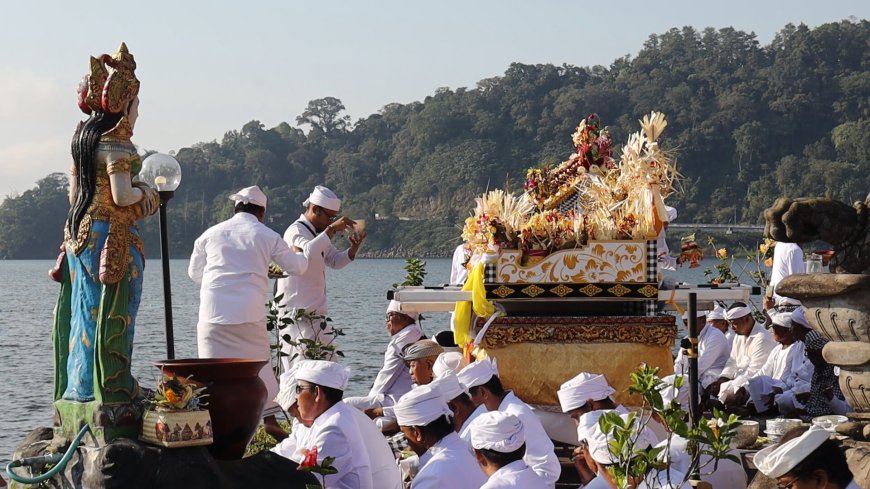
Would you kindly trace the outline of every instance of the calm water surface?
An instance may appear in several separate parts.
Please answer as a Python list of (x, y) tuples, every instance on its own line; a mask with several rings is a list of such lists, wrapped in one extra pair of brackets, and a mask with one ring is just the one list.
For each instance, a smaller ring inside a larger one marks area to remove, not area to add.
[[(39, 426), (51, 426), (53, 381), (51, 338), (52, 312), (59, 286), (47, 278), (47, 270), (53, 265), (53, 261), (0, 261), (0, 403), (0, 467), (5, 467), (15, 447), (27, 433)], [(404, 259), (358, 260), (342, 270), (327, 271), (330, 314), (337, 327), (344, 328), (346, 335), (340, 345), (353, 372), (348, 395), (366, 394), (381, 364), (388, 338), (384, 330), (383, 318), (386, 305), (386, 290), (404, 277)], [(163, 309), (162, 270), (158, 260), (151, 260), (146, 264), (144, 292), (137, 321), (133, 366), (134, 374), (145, 387), (153, 385), (159, 372), (150, 363), (166, 357)], [(186, 276), (187, 260), (171, 260), (171, 274), (176, 358), (196, 358), (196, 326), (198, 310), (198, 287)], [(428, 259), (426, 285), (439, 285), (449, 280), (450, 259)], [(429, 335), (447, 327), (448, 315), (432, 314), (422, 325)], [(676, 276), (680, 281), (703, 282), (702, 269), (712, 265), (712, 261), (697, 269), (680, 271)]]

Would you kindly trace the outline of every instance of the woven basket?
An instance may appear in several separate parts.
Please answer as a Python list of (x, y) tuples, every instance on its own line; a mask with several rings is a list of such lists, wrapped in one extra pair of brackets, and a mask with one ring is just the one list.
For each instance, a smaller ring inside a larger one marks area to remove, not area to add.
[(162, 411), (146, 410), (143, 417), (139, 440), (154, 445), (172, 448), (208, 445), (212, 444), (213, 439), (211, 419), (208, 410), (174, 410)]

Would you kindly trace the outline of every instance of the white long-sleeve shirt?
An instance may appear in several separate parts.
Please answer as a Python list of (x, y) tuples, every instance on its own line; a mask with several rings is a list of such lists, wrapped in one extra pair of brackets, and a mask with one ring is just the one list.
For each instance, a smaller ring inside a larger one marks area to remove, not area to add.
[(533, 489), (545, 489), (550, 486), (542, 480), (523, 460), (517, 460), (506, 465), (500, 468), (490, 476), (486, 483), (480, 489), (499, 489), (510, 488)]
[(526, 443), (526, 453), (523, 459), (549, 487), (554, 487), (561, 473), (561, 466), (555, 454), (553, 444), (536, 415), (532, 412), (530, 407), (514, 395), (510, 390), (500, 404), (497, 410), (517, 416), (522, 421)]
[(420, 470), (411, 482), (411, 489), (479, 489), (486, 481), (486, 477), (480, 468), (472, 452), (469, 444), (463, 440), (456, 433), (451, 432), (426, 451), (420, 458)]
[(657, 236), (657, 254), (659, 255), (658, 262), (658, 270), (664, 270), (675, 271), (677, 268), (677, 258), (669, 255), (669, 248), (666, 239), (666, 233), (665, 229), (662, 229)]
[[(710, 325), (705, 325), (698, 337), (699, 342), (698, 365), (699, 381), (703, 389), (710, 384), (718, 380), (730, 356), (731, 344), (722, 332)], [(674, 373), (679, 374), (688, 374), (689, 368), (689, 362), (684, 350), (680, 348), (674, 366)]]
[(284, 240), (290, 247), (305, 250), (310, 247), (319, 252), (310, 254), (308, 267), (304, 273), (278, 280), (278, 291), (283, 294), (282, 303), (289, 309), (304, 309), (308, 312), (324, 316), (328, 314), (325, 268), (341, 269), (352, 261), (347, 251), (338, 251), (332, 243), (325, 232), (317, 233), (314, 226), (303, 214), (293, 223), (289, 226), (284, 235)]
[(200, 293), (199, 322), (215, 324), (236, 324), (265, 322), (266, 316), (265, 304), (269, 290), (268, 265), (273, 261), (290, 275), (302, 275), (308, 267), (307, 255), (292, 251), (278, 234), (260, 222), (254, 215), (240, 211), (231, 218), (208, 229), (195, 241), (187, 273), (193, 281), (201, 284)]
[(297, 451), (303, 453), (317, 446), (317, 462), (321, 464), (326, 457), (335, 457), (331, 465), (339, 472), (324, 477), (325, 489), (374, 489), (370, 458), (358, 426), (352, 407), (346, 405), (342, 402), (338, 402), (317, 417), (298, 442)]
[(736, 335), (733, 341), (730, 358), (722, 372), (722, 376), (736, 381), (740, 378), (740, 386), (745, 385), (745, 380), (756, 375), (766, 362), (772, 350), (777, 344), (771, 335), (762, 324), (755, 323), (748, 336)]
[(376, 377), (369, 393), (370, 396), (377, 395), (393, 396), (394, 401), (412, 389), (412, 383), (409, 370), (402, 356), (402, 351), (406, 346), (419, 340), (425, 334), (417, 323), (412, 323), (391, 337), (385, 352), (383, 365)]
[[(775, 245), (771, 275), (769, 283), (770, 287), (775, 291), (776, 285), (784, 278), (797, 273), (805, 273), (805, 267), (803, 250), (797, 243), (786, 243), (780, 242)], [(778, 294), (774, 293), (774, 298), (780, 297)]]

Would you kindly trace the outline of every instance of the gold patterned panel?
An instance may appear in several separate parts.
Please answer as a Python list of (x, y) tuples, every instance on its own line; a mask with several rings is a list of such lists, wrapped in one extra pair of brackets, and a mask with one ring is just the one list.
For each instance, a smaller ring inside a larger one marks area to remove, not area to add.
[(482, 344), (486, 347), (497, 347), (517, 343), (557, 343), (561, 344), (576, 343), (637, 343), (667, 347), (672, 347), (676, 337), (676, 329), (674, 325), (637, 325), (633, 324), (613, 325), (591, 324), (557, 325), (543, 324), (518, 326), (493, 324), (487, 331)]
[(522, 254), (519, 250), (504, 250), (500, 253), (496, 266), (496, 276), (500, 282), (511, 283), (521, 283), (632, 282), (646, 282), (646, 241), (601, 241), (589, 243), (586, 247), (557, 251), (537, 262), (525, 266), (521, 264)]
[(563, 284), (559, 284), (558, 286), (551, 289), (549, 290), (553, 293), (561, 297), (563, 297), (571, 293), (573, 290), (572, 288), (568, 287)]
[(627, 294), (627, 293), (631, 292), (631, 290), (624, 286), (620, 284), (617, 285), (612, 287), (607, 290), (617, 297), (620, 297)]
[(544, 289), (535, 285), (531, 285), (520, 290), (529, 297), (535, 297), (546, 291)]
[(591, 284), (589, 284), (584, 287), (578, 290), (581, 292), (590, 297), (595, 296), (601, 293), (604, 289)]
[(506, 287), (502, 285), (492, 291), (492, 293), (502, 298), (505, 298), (509, 296), (514, 293), (513, 289), (509, 287)]
[(639, 290), (637, 291), (645, 296), (650, 298), (654, 296), (658, 296), (658, 288), (650, 285), (648, 285), (638, 289)]

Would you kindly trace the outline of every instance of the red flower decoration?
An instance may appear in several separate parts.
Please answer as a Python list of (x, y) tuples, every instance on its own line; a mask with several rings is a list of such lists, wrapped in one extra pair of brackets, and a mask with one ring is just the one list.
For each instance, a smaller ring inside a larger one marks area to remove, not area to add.
[(318, 466), (317, 457), (317, 445), (305, 451), (305, 455), (302, 462), (298, 467), (302, 469)]

